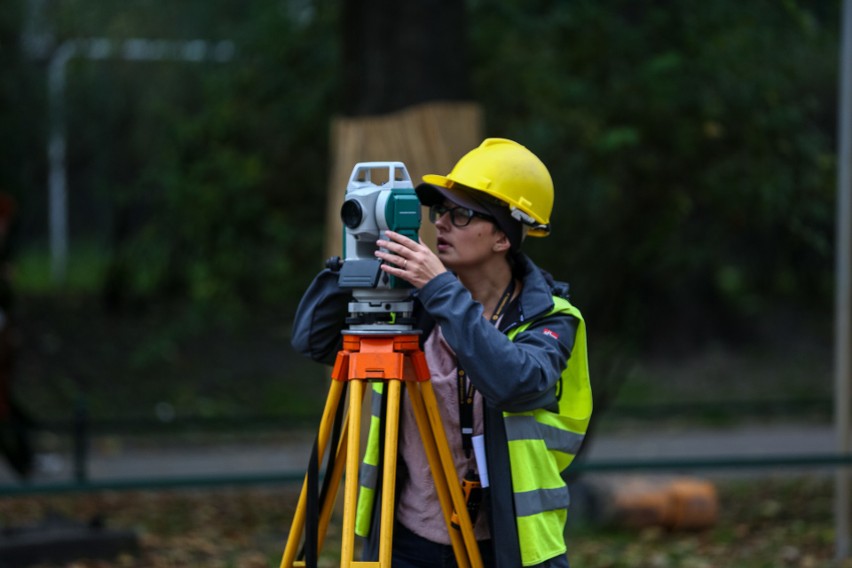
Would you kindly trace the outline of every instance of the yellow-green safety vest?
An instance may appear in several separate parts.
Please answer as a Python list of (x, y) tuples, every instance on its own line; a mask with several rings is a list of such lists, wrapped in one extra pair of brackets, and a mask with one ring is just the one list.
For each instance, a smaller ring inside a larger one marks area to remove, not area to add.
[[(557, 392), (558, 412), (542, 409), (519, 413), (503, 412), (508, 443), (515, 512), (522, 563), (525, 567), (535, 565), (566, 552), (564, 533), (570, 496), (563, 475), (582, 445), (592, 412), (592, 397), (589, 376), (585, 323), (579, 310), (563, 298), (554, 297), (554, 307), (549, 314), (564, 313), (574, 316), (579, 322), (571, 355), (560, 379)], [(512, 339), (527, 328), (533, 322), (527, 322), (510, 331), (508, 337)]]
[[(554, 307), (547, 315), (562, 313), (572, 315), (579, 321), (572, 354), (558, 384), (558, 412), (544, 409), (517, 413), (503, 412), (508, 444), (516, 519), (523, 566), (535, 565), (566, 552), (563, 536), (570, 497), (562, 474), (573, 460), (583, 441), (592, 411), (592, 400), (589, 376), (585, 325), (580, 311), (563, 298), (554, 297)], [(356, 534), (365, 538), (369, 533), (379, 470), (380, 440), (380, 418), (384, 383), (375, 381), (372, 386), (371, 420), (366, 448), (359, 475), (359, 489), (356, 519)], [(507, 336), (512, 339), (534, 323), (534, 318), (511, 330)]]

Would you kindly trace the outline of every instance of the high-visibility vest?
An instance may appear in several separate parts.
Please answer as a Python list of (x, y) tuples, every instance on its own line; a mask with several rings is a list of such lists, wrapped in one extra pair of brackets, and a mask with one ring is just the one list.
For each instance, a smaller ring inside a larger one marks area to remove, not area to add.
[[(562, 475), (573, 460), (583, 441), (592, 411), (592, 400), (589, 379), (585, 324), (580, 311), (563, 298), (554, 297), (554, 307), (547, 315), (565, 313), (576, 317), (579, 322), (571, 355), (557, 385), (558, 412), (544, 409), (517, 413), (503, 412), (508, 442), (517, 528), (523, 566), (534, 565), (566, 552), (563, 535), (570, 498)], [(366, 449), (359, 475), (359, 489), (356, 518), (356, 534), (365, 538), (369, 534), (379, 469), (380, 443), (379, 439), (383, 388), (383, 382), (374, 382), (370, 425)], [(511, 340), (536, 320), (532, 319), (509, 332), (508, 336)]]
[[(522, 562), (524, 566), (536, 565), (565, 552), (564, 532), (570, 498), (563, 475), (582, 445), (592, 412), (592, 397), (589, 375), (585, 324), (580, 311), (563, 298), (554, 297), (555, 306), (548, 315), (565, 312), (579, 320), (571, 356), (557, 386), (558, 412), (545, 409), (514, 413), (503, 412), (508, 443), (516, 521)], [(508, 333), (510, 340), (529, 327), (532, 322), (526, 322)]]

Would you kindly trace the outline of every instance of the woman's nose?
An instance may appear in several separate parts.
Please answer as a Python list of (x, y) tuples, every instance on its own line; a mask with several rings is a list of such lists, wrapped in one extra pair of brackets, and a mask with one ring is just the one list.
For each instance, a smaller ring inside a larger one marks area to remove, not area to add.
[(447, 228), (450, 223), (450, 218), (451, 212), (448, 210), (442, 213), (435, 218), (434, 224), (436, 227), (441, 226), (441, 228)]

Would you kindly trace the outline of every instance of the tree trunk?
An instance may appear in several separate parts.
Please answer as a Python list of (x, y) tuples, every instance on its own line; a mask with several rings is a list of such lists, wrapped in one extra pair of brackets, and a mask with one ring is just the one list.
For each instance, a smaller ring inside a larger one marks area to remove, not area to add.
[[(479, 106), (469, 100), (468, 66), (466, 56), (466, 28), (464, 2), (460, 0), (408, 0), (401, 2), (374, 0), (349, 0), (343, 5), (342, 26), (344, 73), (342, 105), (343, 115), (333, 120), (331, 126), (331, 168), (327, 206), (326, 252), (330, 255), (341, 255), (342, 229), (339, 213), (348, 180), (355, 163), (366, 161), (403, 161), (416, 187), (425, 173), (446, 174), (463, 154), (478, 145), (482, 137), (482, 114)], [(428, 222), (423, 224), (420, 238), (430, 246), (434, 244), (434, 229)]]
[(465, 6), (463, 0), (347, 0), (344, 4), (341, 22), (344, 72), (342, 112), (349, 116), (381, 115), (421, 103), (440, 100), (462, 101), (469, 99)]

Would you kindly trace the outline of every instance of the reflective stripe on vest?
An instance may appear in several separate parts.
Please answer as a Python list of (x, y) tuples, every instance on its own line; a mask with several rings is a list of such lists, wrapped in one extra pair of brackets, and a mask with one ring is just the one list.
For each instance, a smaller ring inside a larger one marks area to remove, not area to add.
[(360, 465), (358, 498), (357, 503), (355, 532), (358, 536), (365, 537), (369, 534), (379, 471), (380, 443), (379, 439), (383, 392), (384, 383), (374, 381), (371, 402), (371, 414), (369, 432), (364, 457)]
[[(589, 380), (585, 325), (581, 313), (565, 299), (554, 296), (554, 307), (547, 315), (562, 313), (574, 316), (579, 322), (571, 355), (561, 376), (558, 394), (558, 412), (542, 409), (518, 413), (503, 412), (508, 442), (514, 501), (522, 563), (525, 566), (536, 565), (565, 552), (564, 531), (570, 498), (563, 475), (582, 445), (592, 411), (592, 400)], [(511, 331), (508, 335), (511, 340), (531, 325), (532, 320)]]
[(584, 440), (584, 434), (563, 430), (557, 426), (538, 421), (530, 414), (509, 414), (505, 416), (508, 441), (531, 439), (543, 439), (549, 451), (561, 451), (561, 452), (574, 455), (578, 452)]
[(530, 516), (542, 511), (548, 511), (558, 509), (566, 509), (570, 503), (570, 495), (567, 486), (548, 489), (539, 489), (525, 492), (515, 493), (514, 497), (516, 506), (516, 515), (519, 517), (525, 517)]

